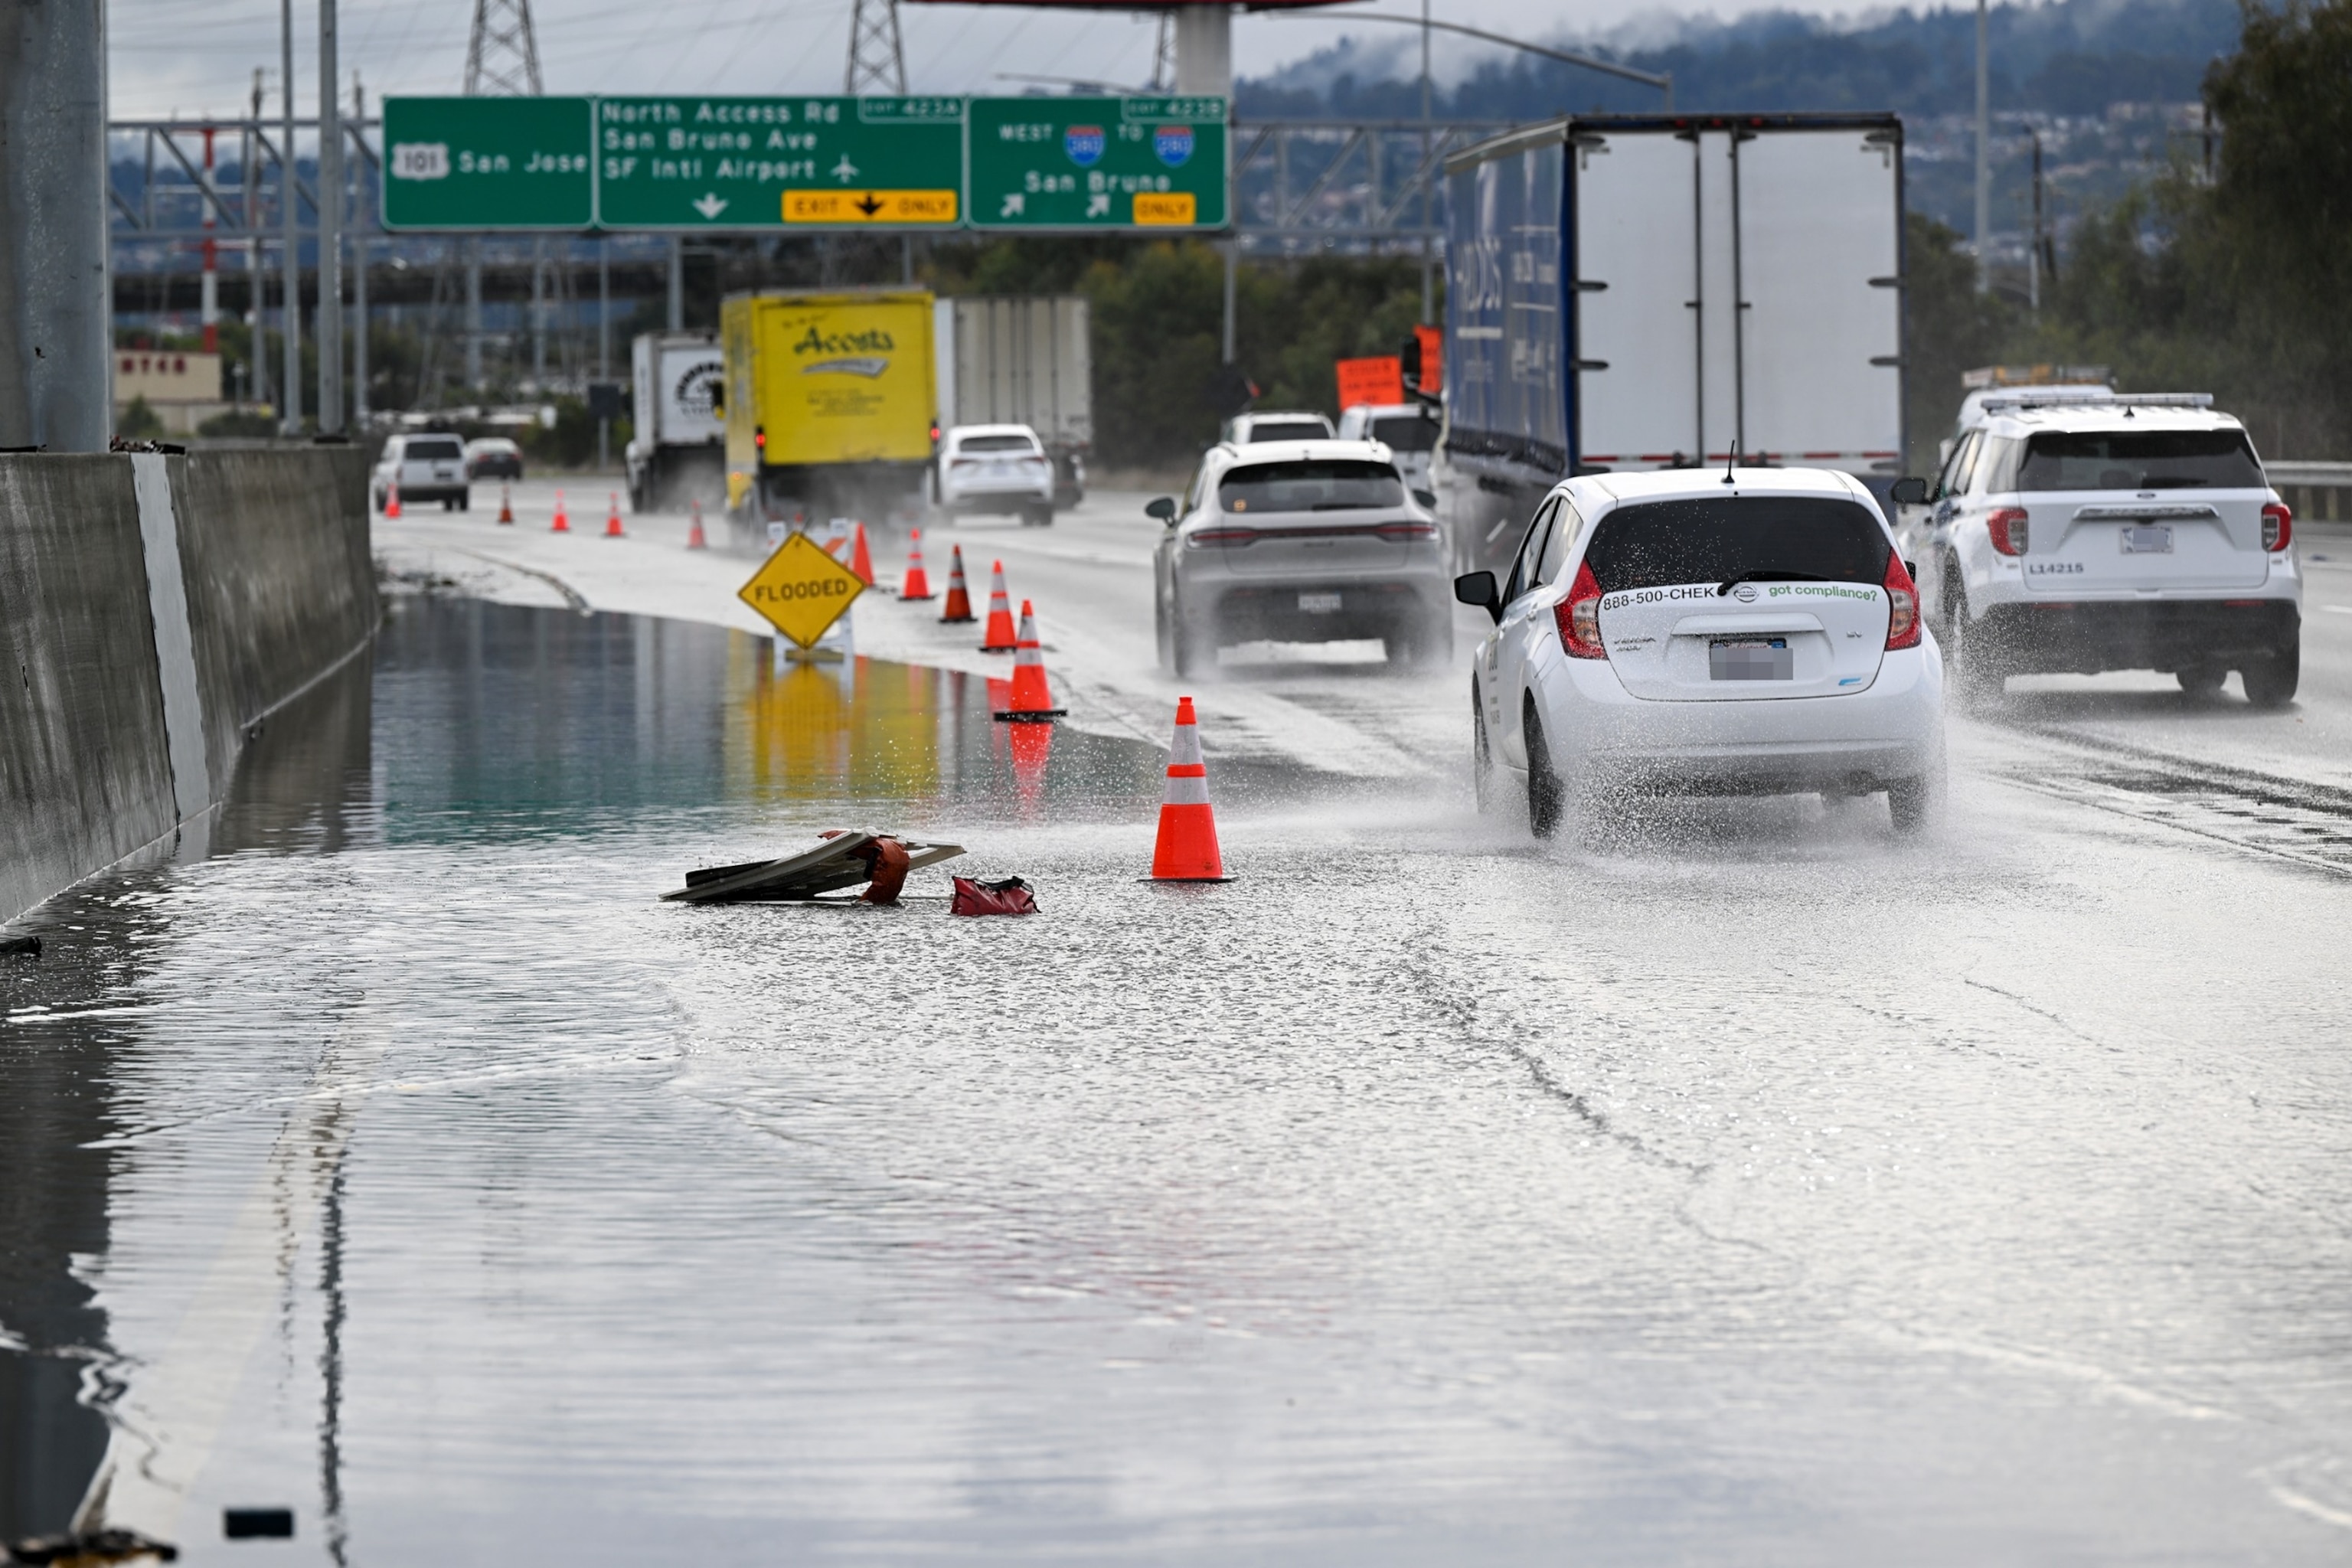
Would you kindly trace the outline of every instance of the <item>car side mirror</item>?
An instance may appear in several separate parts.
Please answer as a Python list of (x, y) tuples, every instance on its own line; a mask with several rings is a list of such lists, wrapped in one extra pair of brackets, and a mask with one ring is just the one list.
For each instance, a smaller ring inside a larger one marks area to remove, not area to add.
[(1433, 510), (1437, 504), (1437, 497), (1433, 491), (1427, 489), (1415, 489), (1411, 492), (1414, 500), (1425, 509)]
[(1173, 498), (1163, 496), (1153, 499), (1148, 502), (1145, 509), (1147, 515), (1168, 524), (1173, 524), (1178, 515), (1177, 503)]
[(1490, 571), (1479, 571), (1457, 576), (1454, 583), (1454, 597), (1461, 603), (1486, 610), (1494, 621), (1500, 623), (1502, 606), (1499, 600), (1495, 574)]
[(1906, 477), (1897, 479), (1891, 489), (1891, 499), (1898, 505), (1923, 505), (1928, 500), (1927, 480), (1916, 477)]

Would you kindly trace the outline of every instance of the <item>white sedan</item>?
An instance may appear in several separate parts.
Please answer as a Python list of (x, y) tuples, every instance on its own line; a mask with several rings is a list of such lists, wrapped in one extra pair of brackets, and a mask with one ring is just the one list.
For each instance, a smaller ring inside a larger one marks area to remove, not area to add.
[(1025, 524), (1050, 524), (1053, 521), (1055, 480), (1054, 466), (1035, 432), (1024, 424), (954, 426), (946, 432), (935, 462), (936, 500), (940, 509), (950, 516), (982, 514), (1019, 516)]
[(1489, 611), (1496, 626), (1478, 649), (1474, 673), (1475, 766), (1483, 809), (1508, 781), (1525, 790), (1533, 831), (1549, 837), (1578, 800), (1640, 794), (1887, 795), (1895, 828), (1909, 834), (1930, 825), (1940, 809), (1944, 784), (1943, 674), (1940, 653), (1923, 622), (1914, 579), (1874, 498), (1855, 479), (1832, 470), (1735, 468), (1590, 475), (1558, 485), (1535, 510), (1506, 583), (1483, 571), (1455, 580), (1456, 598)]

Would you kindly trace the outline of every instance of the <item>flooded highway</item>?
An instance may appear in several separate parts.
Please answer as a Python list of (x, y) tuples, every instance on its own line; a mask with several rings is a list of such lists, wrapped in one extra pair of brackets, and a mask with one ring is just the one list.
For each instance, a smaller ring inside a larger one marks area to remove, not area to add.
[[(2352, 1540), (2352, 1065), (2346, 1055), (2344, 818), (2315, 795), (2310, 831), (2271, 844), (2217, 803), (1993, 724), (1956, 729), (1953, 827), (1924, 847), (1895, 840), (1881, 811), (1795, 800), (1687, 804), (1548, 846), (1471, 810), (1457, 752), (1402, 778), (1310, 768), (1272, 745), (1210, 763), (1231, 885), (1144, 886), (1164, 752), (1114, 725), (999, 726), (979, 674), (874, 658), (778, 668), (764, 638), (683, 621), (401, 595), (376, 652), (269, 724), (203, 840), (89, 881), (19, 922), (45, 955), (0, 963), (0, 1376), (7, 1379), (0, 1531), (60, 1530), (89, 1493), (195, 1563), (819, 1559), (1139, 1562), (2341, 1563)], [(935, 870), (899, 910), (664, 905), (688, 868), (782, 852), (822, 827), (872, 825), (965, 844), (958, 870), (1032, 879), (1042, 918), (950, 921)], [(1279, 689), (1335, 713), (1418, 688), (1339, 669)], [(223, 1508), (292, 1509), (291, 1545), (223, 1541)], [(1201, 689), (1213, 748), (1222, 689), (1278, 734), (1266, 697), (1231, 678)]]

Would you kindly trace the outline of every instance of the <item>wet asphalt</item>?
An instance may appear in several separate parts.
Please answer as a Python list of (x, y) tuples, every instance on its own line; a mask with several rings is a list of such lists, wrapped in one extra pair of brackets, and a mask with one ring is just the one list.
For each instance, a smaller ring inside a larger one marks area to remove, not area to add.
[[(375, 658), (271, 721), (205, 838), (91, 880), (19, 923), (47, 952), (0, 965), (0, 1531), (58, 1529), (102, 1474), (110, 1515), (181, 1544), (184, 1562), (634, 1562), (677, 1557), (1188, 1563), (2337, 1563), (2352, 1544), (2352, 1068), (2346, 1059), (2347, 817), (2321, 784), (2052, 741), (2023, 723), (1967, 722), (1947, 833), (1906, 846), (1873, 804), (1702, 803), (1643, 811), (1544, 846), (1470, 809), (1460, 769), (1352, 777), (1264, 752), (1211, 763), (1232, 885), (1146, 886), (1160, 753), (1110, 724), (1011, 736), (976, 674), (884, 662), (779, 668), (762, 639), (683, 622), (397, 595)], [(846, 823), (961, 842), (961, 869), (1028, 876), (1045, 912), (1024, 922), (950, 920), (934, 871), (900, 910), (690, 909), (657, 901), (692, 867), (744, 858)], [(291, 1507), (292, 1544), (223, 1541), (223, 1508)], [(1294, 683), (1364, 707), (1382, 678), (1347, 670)]]

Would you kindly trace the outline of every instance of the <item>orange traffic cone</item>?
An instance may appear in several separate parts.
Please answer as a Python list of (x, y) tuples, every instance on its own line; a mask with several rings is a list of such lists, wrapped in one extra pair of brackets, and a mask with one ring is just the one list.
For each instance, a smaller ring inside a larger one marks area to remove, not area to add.
[(612, 492), (607, 524), (603, 536), (606, 538), (623, 538), (625, 534), (617, 501), (617, 492)]
[(394, 480), (389, 487), (386, 505), (383, 515), (389, 520), (396, 520), (402, 516), (402, 507), (397, 481)]
[(556, 491), (555, 504), (551, 531), (562, 532), (570, 531), (563, 498), (563, 491), (560, 489)]
[(1192, 700), (1182, 696), (1177, 710), (1150, 879), (1222, 882), (1233, 879), (1224, 875), (1206, 781)]
[(697, 497), (692, 502), (692, 523), (688, 540), (686, 547), (689, 550), (701, 550), (709, 548), (703, 523), (699, 500)]
[(1017, 645), (1017, 637), (1012, 616), (1003, 564), (1000, 559), (994, 563), (990, 603), (982, 651), (1013, 652)]
[(861, 520), (854, 525), (854, 542), (849, 563), (850, 570), (867, 586), (871, 587), (876, 580), (866, 534)]
[(1030, 602), (1024, 599), (1022, 609), (1008, 710), (994, 713), (995, 719), (1016, 722), (1047, 722), (1065, 714), (1066, 710), (1051, 707), (1052, 700)]
[(934, 597), (929, 588), (921, 549), (921, 530), (910, 530), (908, 564), (899, 597), (902, 601), (928, 601)]
[(941, 617), (941, 623), (970, 623), (976, 618), (972, 614), (961, 552), (961, 545), (952, 546), (950, 574)]
[(512, 525), (515, 521), (511, 509), (510, 495), (510, 486), (502, 484), (501, 510), (496, 521), (501, 525)]

